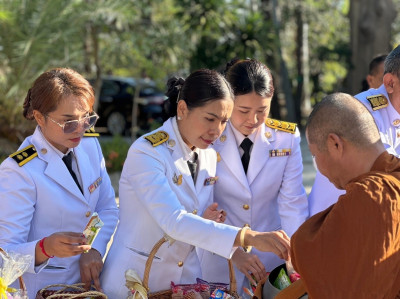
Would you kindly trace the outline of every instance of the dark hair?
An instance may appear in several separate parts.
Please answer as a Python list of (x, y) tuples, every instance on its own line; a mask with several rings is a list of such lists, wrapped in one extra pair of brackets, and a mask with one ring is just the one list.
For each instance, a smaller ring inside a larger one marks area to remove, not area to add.
[(389, 73), (390, 73), (399, 77), (400, 79), (400, 45), (399, 45), (388, 54), (385, 60), (384, 65), (384, 74)]
[(30, 120), (34, 120), (33, 110), (37, 110), (44, 115), (57, 109), (59, 103), (67, 97), (71, 95), (78, 97), (86, 102), (92, 111), (95, 98), (93, 89), (89, 82), (84, 77), (74, 70), (66, 68), (55, 68), (42, 74), (37, 78), (28, 92), (23, 104), (23, 114), (26, 119)]
[(379, 65), (384, 62), (387, 56), (386, 54), (382, 55), (379, 55), (374, 57), (371, 61), (369, 65), (369, 73), (370, 75), (374, 75), (377, 74), (378, 68)]
[(167, 90), (166, 95), (168, 99), (166, 103), (166, 109), (169, 117), (174, 117), (177, 113), (177, 103), (180, 99), (185, 101), (189, 110), (195, 108), (203, 106), (210, 101), (229, 98), (233, 100), (234, 96), (231, 88), (229, 84), (223, 76), (214, 70), (200, 69), (190, 74), (186, 79), (173, 77), (168, 80), (167, 85)]
[(272, 97), (274, 92), (273, 80), (269, 68), (260, 62), (256, 60), (252, 59), (247, 59), (243, 60), (235, 59), (227, 63), (225, 71), (225, 76), (228, 81), (231, 85), (235, 96), (242, 95), (254, 92), (260, 96), (265, 97)]

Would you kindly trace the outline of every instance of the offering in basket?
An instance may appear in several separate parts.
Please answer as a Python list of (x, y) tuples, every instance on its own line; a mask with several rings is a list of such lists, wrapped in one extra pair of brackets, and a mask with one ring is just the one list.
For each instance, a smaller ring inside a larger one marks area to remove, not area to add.
[[(19, 253), (13, 252), (7, 252), (0, 248), (0, 298), (12, 299), (28, 299), (26, 290), (25, 285), (22, 278), (22, 275), (28, 268), (33, 259), (33, 257), (29, 255), (23, 255)], [(19, 279), (19, 289), (8, 287), (17, 279)]]

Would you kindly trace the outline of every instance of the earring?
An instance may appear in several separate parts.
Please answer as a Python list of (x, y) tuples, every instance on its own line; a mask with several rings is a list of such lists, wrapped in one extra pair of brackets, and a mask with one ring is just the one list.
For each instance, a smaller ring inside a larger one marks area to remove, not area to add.
[(179, 116), (178, 115), (177, 120), (181, 120), (183, 119)]

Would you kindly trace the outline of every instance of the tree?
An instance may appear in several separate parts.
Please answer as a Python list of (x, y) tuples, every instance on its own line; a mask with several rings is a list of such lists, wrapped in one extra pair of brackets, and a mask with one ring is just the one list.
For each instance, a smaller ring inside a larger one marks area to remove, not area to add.
[(368, 73), (368, 65), (372, 58), (378, 54), (383, 54), (388, 53), (391, 49), (391, 36), (392, 24), (396, 16), (396, 11), (392, 0), (382, 0), (378, 1), (372, 0), (351, 0), (349, 17), (350, 21), (350, 29), (351, 63), (346, 82), (346, 91), (352, 94), (357, 94), (360, 90), (362, 81)]

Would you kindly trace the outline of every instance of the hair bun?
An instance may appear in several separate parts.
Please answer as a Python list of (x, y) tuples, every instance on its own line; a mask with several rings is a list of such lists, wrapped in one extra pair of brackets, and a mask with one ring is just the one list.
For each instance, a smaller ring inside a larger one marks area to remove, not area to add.
[(168, 96), (170, 98), (176, 98), (178, 95), (179, 91), (182, 87), (186, 81), (182, 78), (173, 77), (169, 79), (167, 83), (167, 89), (166, 96)]
[(226, 74), (231, 67), (239, 61), (240, 61), (240, 59), (236, 57), (237, 58), (235, 58), (231, 60), (226, 64), (225, 69), (223, 73), (224, 74)]

